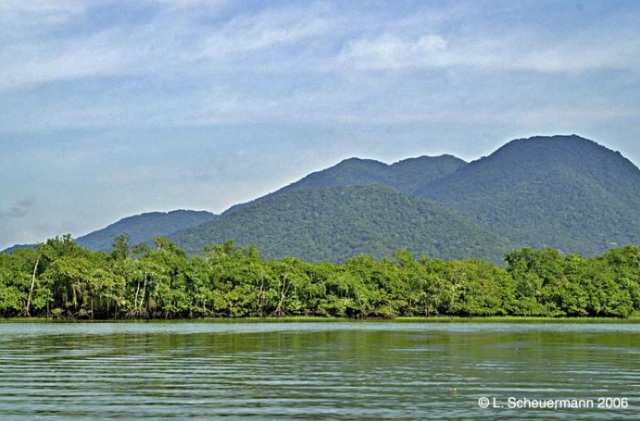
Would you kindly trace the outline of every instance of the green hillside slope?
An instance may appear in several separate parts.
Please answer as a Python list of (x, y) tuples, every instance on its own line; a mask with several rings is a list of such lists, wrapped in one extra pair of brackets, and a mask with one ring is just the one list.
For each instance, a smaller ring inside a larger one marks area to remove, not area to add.
[(487, 157), (471, 163), (444, 178), (426, 184), (416, 194), (430, 199), (444, 207), (502, 232), (515, 242), (518, 247), (555, 247), (567, 253), (598, 254), (614, 247), (640, 243), (639, 231), (640, 203), (640, 170), (619, 154), (576, 135), (570, 136), (536, 137), (512, 141)]
[(313, 261), (340, 261), (360, 253), (365, 253), (377, 256), (389, 255), (399, 248), (405, 248), (418, 255), (425, 254), (431, 257), (449, 259), (475, 257), (498, 261), (513, 247), (510, 242), (467, 220), (443, 209), (424, 199), (409, 196), (384, 186), (370, 185), (304, 190), (255, 204), (170, 238), (190, 253), (201, 252), (206, 245), (232, 239), (241, 246), (255, 243), (265, 256), (274, 258), (289, 255)]

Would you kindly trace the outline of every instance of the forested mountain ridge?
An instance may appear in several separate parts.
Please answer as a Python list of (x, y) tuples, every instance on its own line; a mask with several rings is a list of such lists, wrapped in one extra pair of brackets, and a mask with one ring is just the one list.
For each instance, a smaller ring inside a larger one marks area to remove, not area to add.
[(265, 256), (271, 258), (280, 258), (288, 255), (312, 261), (343, 261), (352, 256), (364, 253), (379, 257), (392, 254), (397, 249), (404, 248), (418, 255), (447, 259), (476, 257), (498, 262), (513, 246), (509, 241), (478, 225), (473, 223), (426, 200), (404, 194), (387, 186), (377, 185), (330, 187), (297, 191), (262, 202), (255, 203), (228, 215), (170, 237), (177, 244), (191, 254), (201, 252), (206, 245), (232, 239), (239, 245), (246, 246), (255, 243)]
[(142, 243), (150, 243), (154, 237), (165, 237), (196, 226), (216, 218), (216, 215), (206, 211), (180, 210), (166, 212), (151, 212), (124, 218), (100, 230), (95, 231), (79, 238), (75, 241), (80, 245), (95, 251), (107, 251), (111, 250), (114, 238), (126, 233), (133, 244)]
[(340, 261), (365, 252), (378, 257), (402, 247), (416, 254), (448, 259), (477, 257), (496, 262), (511, 248), (555, 248), (567, 254), (575, 253), (591, 256), (629, 244), (640, 245), (640, 170), (623, 156), (592, 141), (574, 135), (569, 136), (535, 137), (511, 141), (488, 156), (467, 164), (461, 159), (451, 156), (409, 158), (390, 165), (373, 160), (349, 158), (332, 167), (312, 173), (298, 181), (248, 203), (234, 206), (218, 217), (207, 212), (177, 211), (168, 214), (154, 213), (126, 218), (104, 229), (77, 239), (78, 244), (97, 250), (109, 250), (114, 236), (127, 233), (132, 243), (151, 243), (154, 237), (169, 237), (191, 254), (200, 253), (207, 244), (232, 239), (244, 246), (255, 242), (266, 257), (281, 257), (285, 254), (314, 261), (321, 260)]
[(449, 154), (436, 157), (424, 156), (406, 159), (389, 165), (375, 160), (355, 158), (346, 159), (332, 167), (312, 173), (295, 182), (276, 191), (256, 199), (250, 202), (234, 206), (222, 214), (227, 215), (251, 204), (267, 200), (297, 191), (330, 187), (354, 186), (376, 184), (391, 187), (403, 193), (413, 194), (415, 190), (426, 183), (436, 180), (455, 171), (466, 164), (466, 162)]
[(568, 253), (594, 255), (615, 247), (631, 244), (640, 244), (640, 170), (631, 162), (617, 153), (586, 139), (573, 135), (521, 139), (510, 142), (489, 156), (473, 162), (442, 178), (426, 184), (415, 193), (432, 200), (442, 206), (486, 226), (493, 228), (512, 239), (518, 247), (553, 247)]

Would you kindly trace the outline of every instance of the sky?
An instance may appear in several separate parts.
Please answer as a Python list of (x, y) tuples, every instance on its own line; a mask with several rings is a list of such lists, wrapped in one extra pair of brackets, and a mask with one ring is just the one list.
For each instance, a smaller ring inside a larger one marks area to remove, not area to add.
[(563, 0), (435, 1), (383, 0), (285, 1), (96, 0), (86, 1), (0, 0), (0, 250), (13, 244), (38, 242), (68, 233), (76, 238), (128, 216), (151, 211), (194, 209), (219, 213), (236, 203), (249, 201), (352, 156), (391, 163), (411, 156), (451, 154), (469, 161), (488, 155), (512, 139), (541, 135), (578, 134), (620, 152), (638, 166), (640, 154), (640, 0)]

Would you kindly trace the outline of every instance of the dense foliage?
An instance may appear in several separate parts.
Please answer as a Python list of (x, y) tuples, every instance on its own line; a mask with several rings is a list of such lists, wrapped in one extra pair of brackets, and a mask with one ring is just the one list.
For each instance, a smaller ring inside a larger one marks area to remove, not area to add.
[(579, 253), (586, 256), (599, 254), (611, 248), (640, 243), (640, 170), (624, 157), (593, 142), (577, 136), (554, 136), (514, 140), (491, 155), (462, 167), (454, 173), (423, 186), (416, 194), (429, 198), (439, 205), (503, 233), (518, 247), (553, 247), (568, 253)]
[(496, 262), (502, 260), (503, 255), (513, 248), (510, 242), (487, 229), (421, 198), (411, 197), (386, 186), (369, 185), (362, 186), (334, 187), (299, 191), (261, 203), (257, 203), (170, 238), (191, 255), (202, 251), (206, 245), (232, 239), (240, 246), (255, 244), (265, 257), (274, 258), (293, 256), (304, 260), (341, 262), (352, 256), (364, 253), (378, 258), (392, 254), (396, 249), (404, 248), (417, 255), (426, 254), (434, 258), (455, 259), (475, 257)]
[(84, 318), (225, 317), (313, 315), (362, 318), (377, 317), (451, 315), (594, 316), (623, 317), (638, 313), (640, 306), (640, 247), (632, 246), (611, 250), (601, 256), (586, 259), (576, 255), (564, 256), (554, 249), (521, 249), (507, 254), (505, 268), (479, 260), (444, 261), (421, 257), (417, 259), (407, 251), (401, 250), (386, 258), (378, 259), (363, 254), (340, 264), (307, 262), (291, 257), (274, 260), (264, 259), (255, 247), (239, 248), (229, 241), (208, 247), (205, 254), (189, 259), (185, 253), (166, 238), (156, 238), (154, 247), (143, 244), (132, 248), (127, 236), (116, 237), (112, 252), (92, 252), (77, 245), (68, 235), (38, 245), (35, 250), (25, 249), (0, 254), (0, 313), (4, 316), (46, 316)]

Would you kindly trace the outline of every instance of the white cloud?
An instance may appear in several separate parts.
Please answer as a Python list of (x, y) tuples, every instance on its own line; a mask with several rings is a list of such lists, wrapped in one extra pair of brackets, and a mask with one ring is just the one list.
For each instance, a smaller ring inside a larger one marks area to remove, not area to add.
[(393, 34), (386, 33), (378, 37), (372, 38), (360, 38), (349, 42), (340, 55), (339, 61), (352, 65), (357, 69), (369, 70), (388, 69), (394, 70), (406, 67), (421, 66), (442, 66), (443, 55), (447, 48), (447, 43), (442, 36), (434, 34), (427, 34), (415, 39), (404, 38)]
[(547, 32), (538, 28), (511, 27), (508, 31), (497, 32), (491, 28), (477, 26), (467, 31), (454, 30), (443, 25), (431, 25), (438, 29), (424, 33), (425, 23), (415, 19), (404, 20), (388, 26), (382, 34), (369, 31), (359, 35), (345, 44), (338, 58), (340, 68), (362, 71), (417, 69), (438, 69), (465, 66), (481, 71), (528, 71), (544, 73), (568, 73), (605, 70), (640, 71), (640, 61), (636, 60), (640, 52), (640, 20), (614, 16), (603, 20), (599, 27), (577, 27), (573, 30)]
[[(9, 28), (1, 32), (4, 45), (0, 52), (0, 90), (28, 88), (39, 84), (107, 76), (142, 75), (187, 78), (241, 74), (249, 71), (279, 74), (308, 72), (310, 76), (344, 78), (344, 71), (383, 71), (444, 69), (463, 66), (482, 71), (529, 71), (545, 73), (576, 72), (605, 69), (638, 70), (636, 58), (640, 52), (640, 37), (627, 36), (623, 29), (615, 29), (616, 21), (606, 23), (606, 36), (599, 36), (590, 28), (581, 28), (562, 39), (516, 28), (501, 33), (479, 26), (473, 27), (473, 31), (462, 31), (446, 26), (447, 19), (463, 19), (459, 6), (410, 16), (388, 22), (352, 15), (342, 16), (336, 8), (314, 4), (246, 10), (229, 16), (221, 13), (234, 2), (151, 2), (159, 8), (147, 20), (134, 26), (116, 22), (105, 28), (66, 34), (62, 37), (46, 36), (48, 32), (91, 19), (91, 2), (64, 1), (50, 2), (9, 0), (1, 2), (0, 27), (20, 29), (20, 38), (12, 37)], [(636, 33), (637, 24), (627, 32)]]
[(73, 22), (74, 20), (81, 19), (86, 10), (87, 3), (79, 1), (66, 1), (18, 0), (4, 0), (0, 2), (0, 22), (3, 24), (0, 27), (0, 33), (3, 38), (12, 40), (46, 34), (49, 29)]
[(636, 58), (640, 50), (640, 43), (638, 39), (618, 40), (612, 43), (596, 39), (590, 42), (582, 39), (572, 40), (556, 46), (536, 45), (525, 47), (516, 40), (501, 40), (481, 37), (475, 40), (448, 41), (444, 36), (431, 34), (412, 39), (386, 34), (373, 38), (365, 37), (352, 41), (345, 47), (340, 56), (340, 62), (345, 66), (358, 70), (397, 70), (405, 68), (438, 68), (458, 66), (467, 66), (483, 70), (501, 71), (524, 70), (552, 73), (610, 69), (623, 70), (633, 70), (639, 67)]
[(0, 75), (0, 89), (12, 89), (30, 86), (47, 82), (62, 81), (95, 76), (106, 76), (119, 73), (128, 68), (133, 69), (134, 60), (127, 52), (120, 49), (111, 47), (114, 36), (109, 33), (101, 33), (91, 37), (78, 40), (71, 40), (59, 43), (26, 44), (15, 46), (10, 46), (0, 51), (0, 59), (5, 65)]
[(261, 13), (241, 15), (229, 21), (220, 28), (216, 28), (205, 40), (204, 55), (218, 56), (222, 54), (233, 54), (264, 49), (284, 44), (297, 42), (313, 36), (321, 36), (330, 28), (330, 24), (324, 19), (317, 17), (307, 11), (295, 11), (281, 12), (269, 10)]
[(516, 55), (515, 66), (529, 70), (551, 73), (562, 72), (575, 72), (610, 69), (617, 70), (640, 71), (640, 62), (637, 58), (640, 53), (640, 37), (600, 37), (593, 34), (568, 40), (557, 45), (544, 45), (524, 52), (520, 55)]
[(25, 7), (22, 2), (8, 1), (7, 16), (0, 15), (0, 26), (24, 27), (22, 38), (13, 38), (4, 33), (5, 45), (0, 52), (0, 61), (4, 64), (0, 74), (0, 90), (27, 88), (38, 84), (100, 76), (140, 74), (168, 74), (173, 71), (180, 72), (186, 77), (193, 73), (205, 73), (214, 70), (229, 70), (229, 66), (238, 66), (232, 60), (239, 58), (241, 67), (251, 62), (252, 57), (245, 54), (273, 48), (282, 48), (309, 38), (322, 36), (330, 27), (328, 21), (302, 8), (298, 9), (240, 13), (228, 21), (206, 20), (204, 10), (210, 8), (209, 19), (220, 11), (224, 3), (183, 2), (158, 2), (164, 8), (149, 21), (134, 27), (118, 25), (94, 32), (73, 34), (62, 37), (41, 37), (36, 33), (52, 31), (74, 19), (83, 19), (84, 8), (67, 7), (69, 2), (49, 3), (41, 10), (36, 7)]

